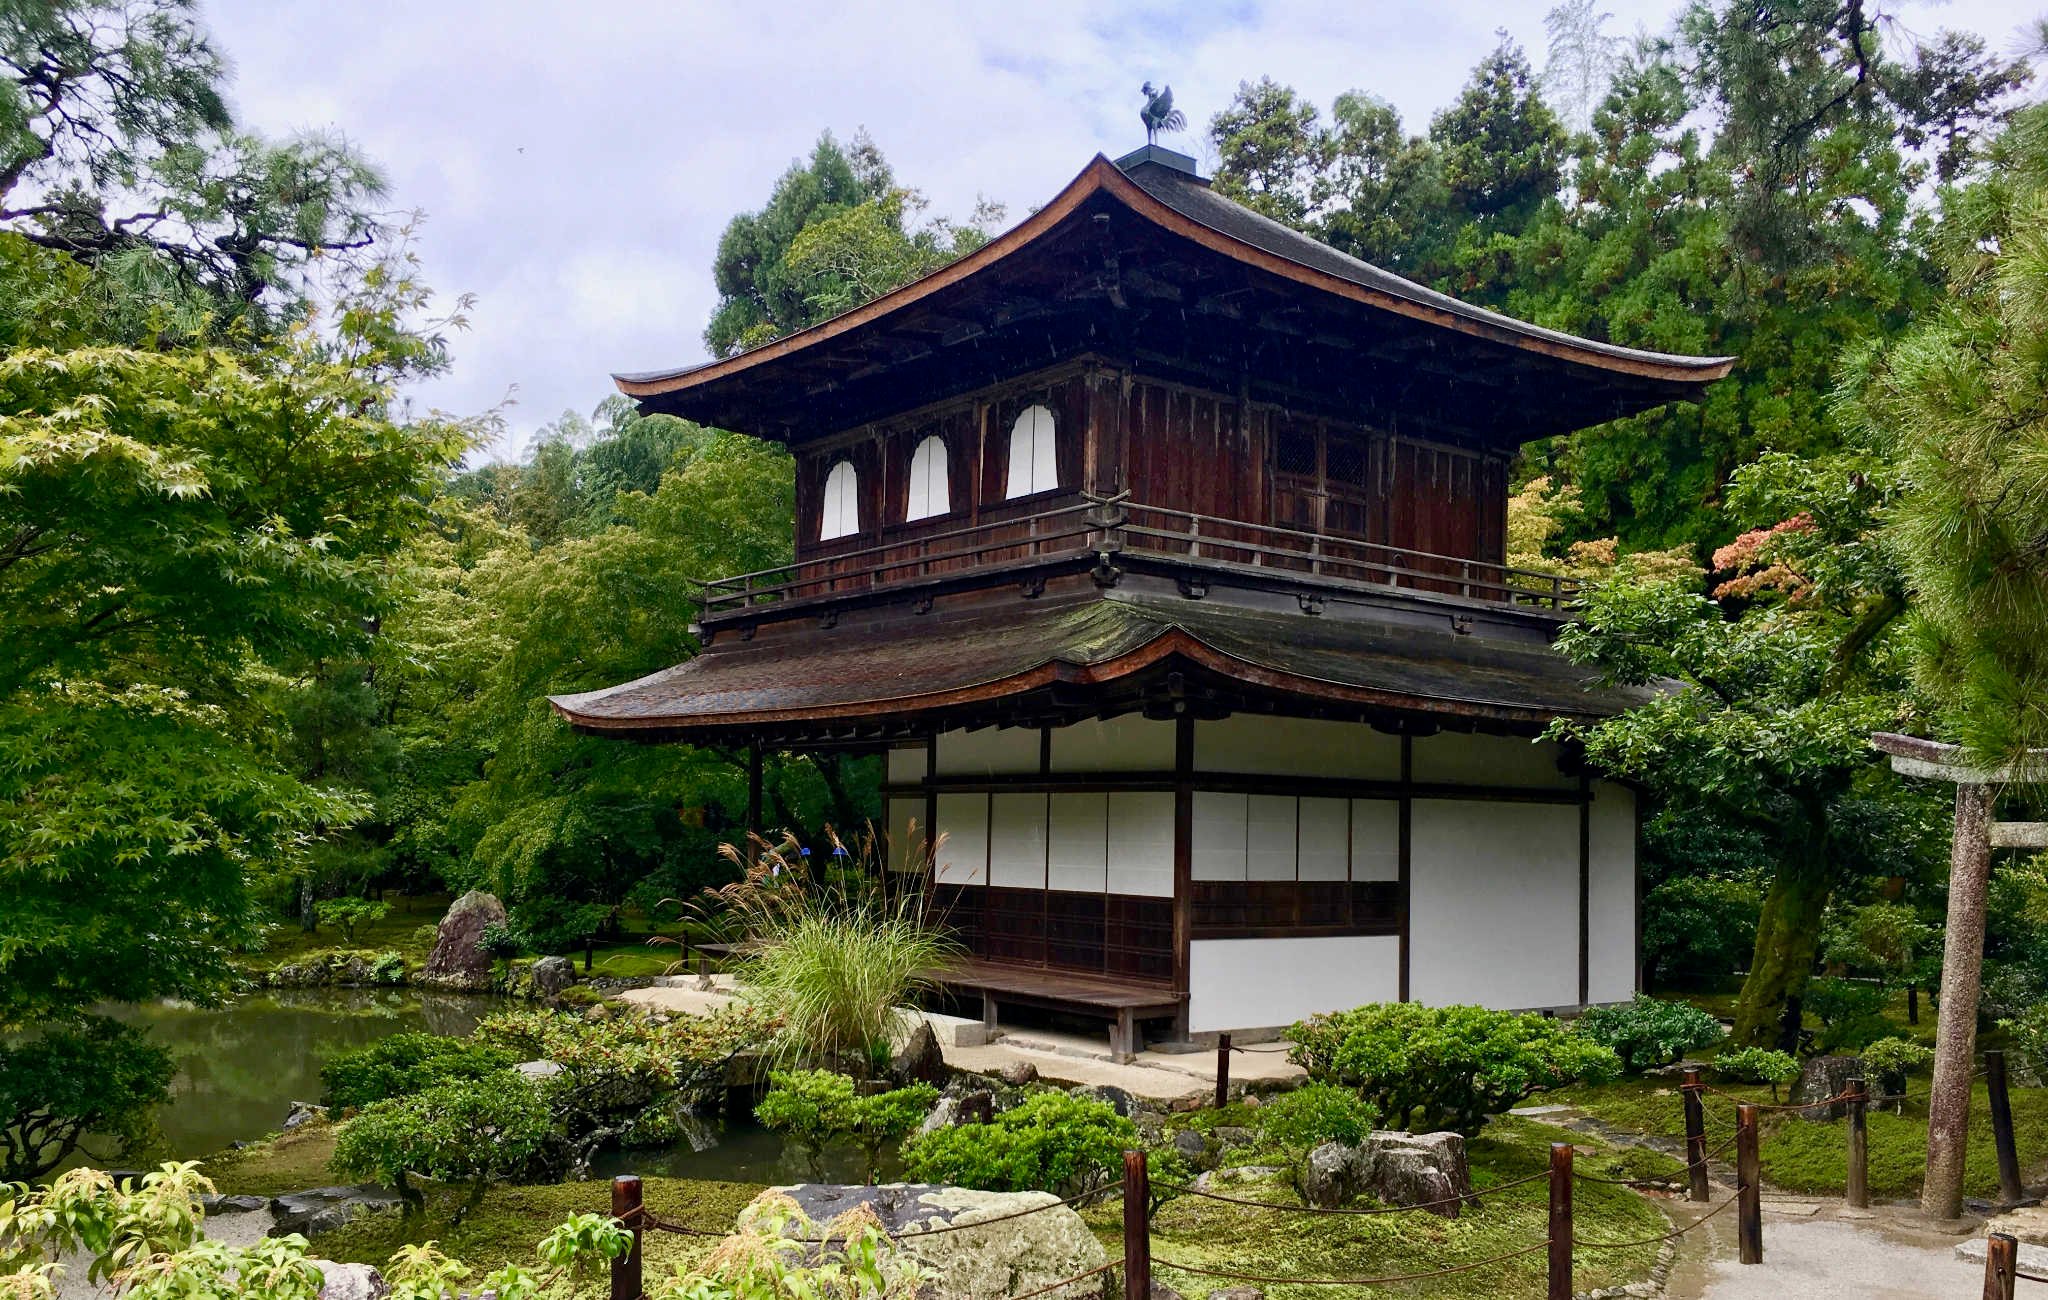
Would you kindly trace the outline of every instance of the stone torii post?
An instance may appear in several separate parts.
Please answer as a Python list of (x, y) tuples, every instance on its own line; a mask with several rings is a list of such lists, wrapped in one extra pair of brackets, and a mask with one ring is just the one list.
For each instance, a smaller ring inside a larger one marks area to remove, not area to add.
[(1991, 819), (1998, 786), (2048, 777), (2048, 750), (2031, 750), (2023, 763), (1989, 770), (1970, 766), (1959, 746), (1892, 733), (1876, 733), (1871, 744), (1889, 756), (1892, 768), (1901, 775), (1953, 783), (1957, 789), (1934, 1072), (1929, 1102), (1928, 1150), (1921, 1202), (1923, 1211), (1934, 1218), (1953, 1219), (1961, 1216), (1968, 1119), (1985, 934), (1991, 848), (1995, 847), (2048, 847), (2048, 823), (2014, 823), (1994, 826)]

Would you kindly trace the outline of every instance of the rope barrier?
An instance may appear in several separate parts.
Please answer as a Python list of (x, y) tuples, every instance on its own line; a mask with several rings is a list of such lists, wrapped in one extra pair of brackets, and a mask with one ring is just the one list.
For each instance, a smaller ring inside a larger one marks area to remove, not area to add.
[(1214, 1269), (1207, 1269), (1154, 1258), (1153, 1266), (1191, 1274), (1260, 1285), (1340, 1286), (1361, 1287), (1384, 1286), (1458, 1274), (1498, 1264), (1547, 1249), (1550, 1243), (1547, 1239), (1524, 1248), (1471, 1263), (1425, 1272), (1374, 1278), (1350, 1279), (1301, 1278), (1297, 1277), (1250, 1275)]
[(1551, 1173), (1547, 1170), (1469, 1194), (1409, 1205), (1363, 1209), (1345, 1208), (1325, 1208), (1255, 1200), (1224, 1195), (1184, 1184), (1154, 1183), (1154, 1187), (1235, 1205), (1259, 1209), (1328, 1216), (1344, 1216), (1367, 1217), (1416, 1212), (1453, 1204), (1460, 1204), (1518, 1186), (1548, 1179)]
[(934, 1227), (887, 1233), (891, 1240), (896, 1241), (962, 1231), (989, 1226), (1072, 1205), (1103, 1195), (1110, 1189), (1103, 1187), (1050, 1203), (983, 1219), (939, 1225)]
[(1574, 1249), (1605, 1250), (1629, 1249), (1659, 1244), (1682, 1237), (1738, 1202), (1739, 1196), (1730, 1196), (1727, 1200), (1686, 1226), (1653, 1237), (1627, 1242), (1589, 1242), (1574, 1238), (1572, 1244)]
[(638, 1213), (637, 1220), (640, 1225), (650, 1230), (670, 1233), (684, 1236), (722, 1238), (731, 1234), (725, 1231), (708, 1230), (696, 1228), (686, 1225), (664, 1221), (643, 1207)]
[(1779, 1112), (1797, 1112), (1840, 1104), (1854, 1099), (1859, 1095), (1848, 1089), (1832, 1097), (1803, 1103), (1778, 1105), (1743, 1101), (1740, 1097), (1703, 1083), (1703, 1089), (1738, 1103), (1751, 1105), (1760, 1111)]
[(1060, 1281), (1009, 1298), (1009, 1300), (1031, 1300), (1035, 1298), (1113, 1270), (1121, 1266), (1122, 1261), (1112, 1261)]

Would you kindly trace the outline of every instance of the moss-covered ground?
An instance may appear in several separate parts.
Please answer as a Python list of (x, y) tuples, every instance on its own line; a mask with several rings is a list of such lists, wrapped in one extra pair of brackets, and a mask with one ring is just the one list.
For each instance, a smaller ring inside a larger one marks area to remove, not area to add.
[(201, 1162), (201, 1170), (225, 1194), (276, 1196), (335, 1183), (335, 1179), (327, 1164), (334, 1150), (336, 1126), (325, 1122), (313, 1122), (241, 1148), (223, 1152)]
[[(1153, 1251), (1157, 1278), (1193, 1299), (1234, 1284), (1174, 1269), (1172, 1263), (1265, 1277), (1356, 1278), (1399, 1276), (1484, 1260), (1536, 1244), (1547, 1237), (1547, 1184), (1537, 1180), (1489, 1196), (1454, 1221), (1422, 1212), (1370, 1217), (1316, 1215), (1257, 1209), (1184, 1195), (1167, 1202), (1153, 1222)], [(1280, 1284), (1261, 1287), (1272, 1300), (1309, 1300), (1339, 1294), (1400, 1294), (1459, 1300), (1542, 1294), (1546, 1256), (1537, 1251), (1495, 1265), (1386, 1291)], [(1483, 1191), (1547, 1169), (1549, 1143), (1575, 1136), (1537, 1123), (1503, 1116), (1467, 1146), (1475, 1188)], [(1582, 1240), (1622, 1242), (1652, 1237), (1669, 1229), (1669, 1221), (1651, 1198), (1623, 1187), (1581, 1182), (1575, 1186), (1576, 1233)], [(1656, 1246), (1581, 1252), (1576, 1261), (1575, 1288), (1580, 1291), (1641, 1280), (1655, 1260)], [(1300, 1205), (1285, 1176), (1230, 1184), (1229, 1195)], [(1120, 1207), (1112, 1202), (1085, 1212), (1090, 1225), (1114, 1254), (1121, 1239)], [(1582, 1172), (1613, 1176), (1640, 1157), (1604, 1151), (1581, 1161)], [(1184, 1122), (1198, 1129), (1249, 1117), (1234, 1107), (1225, 1112), (1197, 1113)], [(1631, 1168), (1627, 1176), (1649, 1176)]]

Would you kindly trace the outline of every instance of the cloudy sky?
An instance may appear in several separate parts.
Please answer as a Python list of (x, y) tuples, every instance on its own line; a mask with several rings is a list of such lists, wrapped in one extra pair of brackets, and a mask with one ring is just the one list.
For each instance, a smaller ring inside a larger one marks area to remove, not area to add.
[[(451, 373), (423, 388), (420, 402), (462, 415), (509, 403), (503, 456), (567, 407), (586, 412), (611, 391), (608, 373), (679, 365), (703, 358), (702, 330), (715, 300), (709, 269), (719, 232), (733, 213), (760, 206), (780, 173), (828, 127), (844, 138), (865, 125), (905, 183), (925, 192), (935, 213), (964, 216), (981, 194), (1008, 205), (1011, 221), (1046, 200), (1098, 150), (1114, 155), (1144, 142), (1136, 114), (1142, 80), (1167, 81), (1196, 131), (1164, 142), (1202, 154), (1199, 128), (1243, 79), (1272, 74), (1326, 106), (1339, 91), (1360, 87), (1392, 100), (1415, 130), (1450, 99), (1503, 25), (1542, 63), (1544, 0), (1129, 2), (1125, 0), (1033, 0), (1027, 3), (581, 0), (349, 0), (202, 0), (208, 23), (236, 65), (235, 104), (246, 125), (273, 135), (310, 127), (341, 129), (387, 170), (395, 203), (426, 212), (420, 247), (435, 288), (477, 297)], [(1912, 30), (1969, 27), (2005, 48), (2039, 0), (1921, 1), (1901, 10)], [(1666, 25), (1676, 0), (1608, 0), (1617, 33)]]

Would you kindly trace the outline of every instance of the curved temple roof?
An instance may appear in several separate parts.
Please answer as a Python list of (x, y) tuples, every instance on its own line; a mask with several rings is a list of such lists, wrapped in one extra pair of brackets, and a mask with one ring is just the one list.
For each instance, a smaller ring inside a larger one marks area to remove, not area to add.
[(975, 252), (927, 276), (817, 325), (734, 356), (688, 367), (615, 375), (619, 390), (660, 409), (670, 404), (715, 415), (720, 392), (798, 364), (785, 378), (816, 387), (824, 350), (887, 327), (889, 319), (923, 304), (936, 310), (992, 276), (1018, 255), (1071, 229), (1078, 214), (1122, 210), (1151, 231), (1290, 285), (1296, 300), (1341, 300), (1428, 330), (1446, 332), (1556, 363), (1590, 381), (1607, 375), (1638, 391), (1637, 409), (1686, 396), (1728, 372), (1734, 358), (1685, 356), (1652, 352), (1579, 338), (1459, 301), (1336, 250), (1217, 194), (1192, 173), (1143, 157), (1127, 171), (1099, 154), (1046, 206)]

